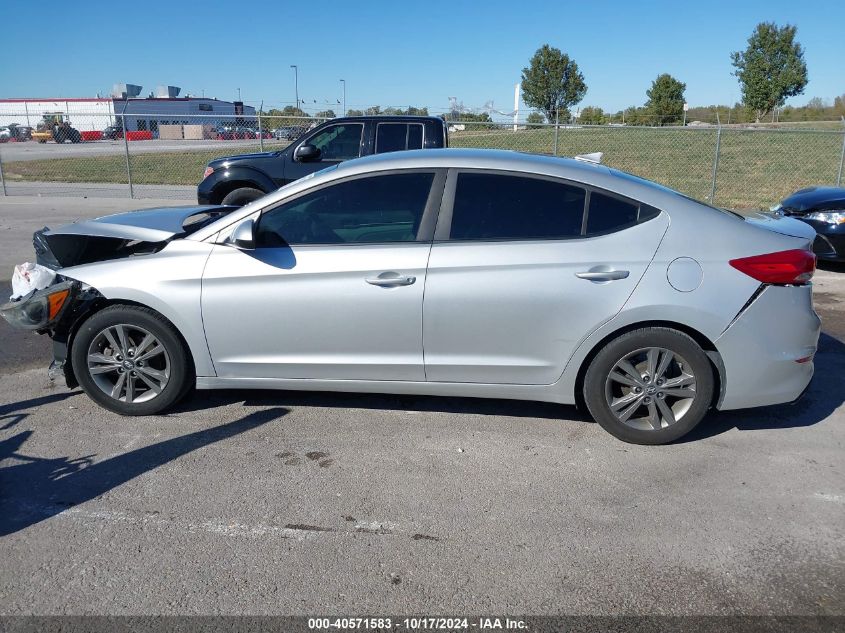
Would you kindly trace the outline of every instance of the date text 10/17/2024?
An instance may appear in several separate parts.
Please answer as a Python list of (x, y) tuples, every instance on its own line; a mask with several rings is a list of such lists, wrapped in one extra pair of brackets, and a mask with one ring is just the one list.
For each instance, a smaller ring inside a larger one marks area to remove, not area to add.
[(308, 628), (314, 630), (364, 630), (379, 631), (399, 629), (418, 630), (524, 630), (528, 628), (525, 620), (496, 617), (480, 617), (476, 618), (456, 617), (428, 617), (421, 616), (405, 618), (371, 617), (308, 618)]

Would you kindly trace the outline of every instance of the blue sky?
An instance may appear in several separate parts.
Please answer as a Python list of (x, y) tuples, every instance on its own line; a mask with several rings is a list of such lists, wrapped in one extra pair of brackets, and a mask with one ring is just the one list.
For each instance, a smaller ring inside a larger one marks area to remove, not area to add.
[[(789, 101), (800, 105), (815, 95), (830, 100), (845, 92), (845, 2), (743, 1), (694, 3), (674, 2), (516, 2), (511, 1), (399, 3), (322, 0), (318, 2), (196, 2), (149, 0), (125, 5), (96, 0), (71, 4), (50, 0), (38, 3), (38, 15), (59, 17), (60, 29), (5, 29), (0, 44), (0, 97), (82, 97), (108, 93), (115, 82), (139, 83), (146, 93), (159, 84), (179, 85), (188, 93), (232, 100), (240, 87), (243, 101), (276, 106), (294, 101), (293, 63), (299, 65), (299, 92), (309, 108), (337, 107), (342, 91), (340, 77), (347, 80), (347, 107), (423, 104), (438, 112), (447, 110), (450, 95), (474, 109), (493, 99), (496, 110), (513, 110), (513, 87), (533, 52), (545, 42), (560, 48), (577, 61), (590, 88), (581, 106), (597, 105), (609, 111), (643, 103), (652, 78), (666, 71), (687, 84), (686, 99), (692, 106), (739, 101), (740, 91), (730, 63), (729, 52), (743, 48), (757, 21), (797, 24), (799, 41), (805, 46), (810, 81), (804, 94)], [(30, 13), (26, 3), (7, 3), (7, 15)]]

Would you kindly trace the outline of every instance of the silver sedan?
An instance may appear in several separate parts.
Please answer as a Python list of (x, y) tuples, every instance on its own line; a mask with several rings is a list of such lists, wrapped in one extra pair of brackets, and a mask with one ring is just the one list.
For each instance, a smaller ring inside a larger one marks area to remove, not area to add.
[(188, 207), (123, 213), (35, 234), (38, 263), (58, 271), (54, 284), (0, 309), (10, 323), (51, 334), (57, 355), (50, 370), (108, 409), (126, 415), (151, 415), (172, 406), (190, 389), (245, 388), (398, 393), (524, 399), (583, 405), (607, 431), (625, 441), (648, 444), (671, 442), (692, 430), (711, 408), (722, 410), (790, 402), (810, 383), (820, 324), (812, 306), (813, 230), (799, 221), (774, 215), (743, 217), (706, 205), (651, 182), (590, 162), (498, 151), (426, 150), (388, 154), (347, 162), (291, 184), (244, 207)]

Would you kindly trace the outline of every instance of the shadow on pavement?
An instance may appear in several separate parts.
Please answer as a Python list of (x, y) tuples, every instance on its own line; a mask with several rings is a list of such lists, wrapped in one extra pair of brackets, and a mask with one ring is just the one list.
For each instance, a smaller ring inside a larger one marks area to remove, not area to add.
[(377, 410), (398, 410), (422, 412), (462, 413), (493, 416), (522, 417), (549, 419), (565, 419), (571, 421), (592, 422), (591, 418), (573, 406), (542, 402), (481, 398), (332, 392), (265, 390), (204, 390), (195, 392), (172, 411), (178, 413), (201, 410), (236, 403), (243, 403), (252, 406), (270, 406), (275, 405), (338, 408), (353, 408)]
[[(166, 440), (94, 463), (92, 455), (76, 457), (46, 458), (28, 456), (19, 452), (34, 431), (26, 430), (0, 442), (0, 461), (13, 460), (15, 464), (0, 469), (0, 537), (11, 534), (63, 512), (67, 508), (89, 501), (130, 480), (202, 447), (227, 439), (282, 417), (288, 413), (287, 409), (278, 407), (252, 413), (227, 424)], [(32, 406), (33, 401), (24, 401), (24, 406)]]
[(807, 392), (795, 403), (741, 410), (720, 412), (713, 410), (695, 430), (677, 442), (684, 443), (718, 435), (733, 429), (742, 431), (753, 430), (807, 427), (818, 423), (829, 417), (845, 400), (845, 391), (842, 387), (842, 377), (845, 373), (845, 343), (823, 332), (820, 337), (818, 351), (814, 360), (815, 370), (813, 379)]

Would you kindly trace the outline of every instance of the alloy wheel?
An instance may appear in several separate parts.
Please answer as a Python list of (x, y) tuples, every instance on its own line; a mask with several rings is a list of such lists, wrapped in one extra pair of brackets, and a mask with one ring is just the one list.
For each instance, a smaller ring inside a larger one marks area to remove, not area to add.
[(676, 424), (688, 412), (696, 397), (696, 378), (689, 363), (680, 355), (668, 349), (657, 347), (649, 347), (636, 350), (626, 355), (615, 363), (605, 382), (605, 396), (610, 410), (619, 422), (638, 430), (660, 430)]
[(158, 396), (166, 387), (170, 379), (171, 369), (170, 358), (165, 347), (157, 337), (142, 327), (126, 324), (115, 324), (107, 327), (99, 332), (93, 339), (87, 352), (87, 367), (90, 376), (99, 389), (112, 398), (127, 403), (136, 403), (147, 402)]

